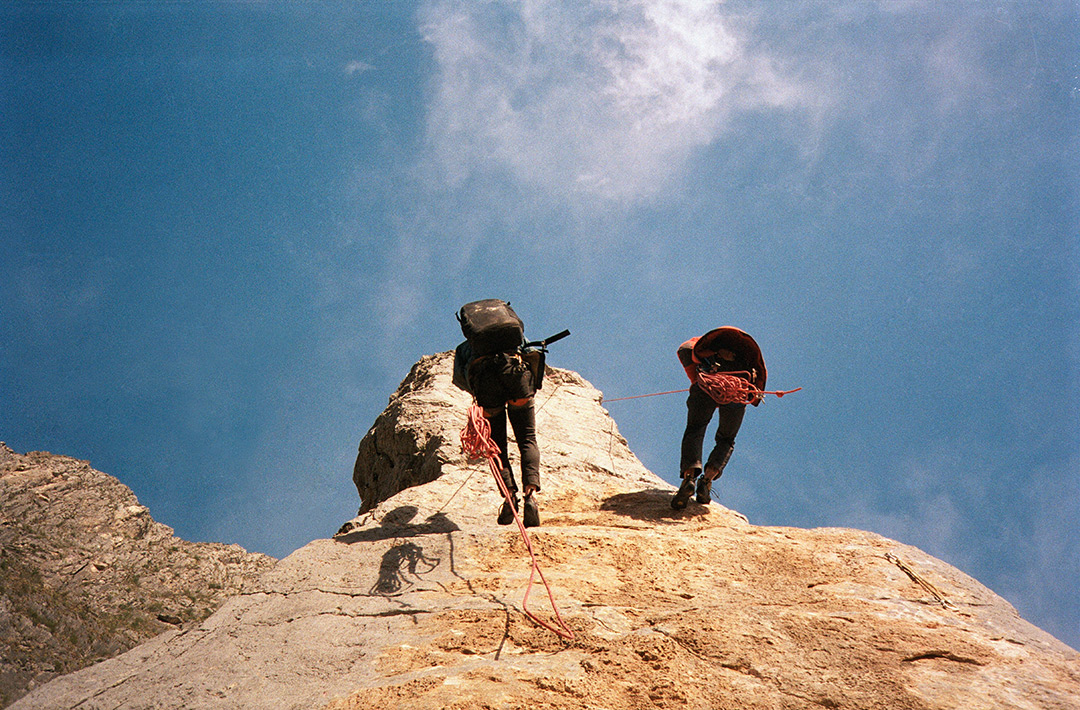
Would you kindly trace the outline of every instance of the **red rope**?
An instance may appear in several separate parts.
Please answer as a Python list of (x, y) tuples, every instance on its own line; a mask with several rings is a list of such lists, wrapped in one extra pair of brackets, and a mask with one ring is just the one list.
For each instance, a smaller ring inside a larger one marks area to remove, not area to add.
[(613, 402), (648, 397), (664, 395), (676, 393), (681, 393), (688, 392), (688, 389), (683, 389), (681, 390), (667, 391), (631, 396), (609, 399), (603, 398), (601, 403)]
[(764, 394), (774, 394), (779, 398), (787, 394), (801, 390), (801, 388), (787, 391), (762, 391), (750, 382), (750, 372), (704, 372), (698, 371), (697, 384), (718, 404), (729, 404), (733, 403), (750, 404), (761, 400)]
[[(747, 380), (736, 375), (745, 373), (699, 373), (698, 384), (707, 393), (719, 404), (738, 403), (751, 403), (761, 395), (771, 394), (781, 398), (787, 394), (800, 391), (801, 387), (785, 391), (767, 391), (759, 390)], [(600, 402), (605, 403), (671, 394), (688, 392), (688, 389), (683, 389), (608, 399), (604, 398)]]
[[(531, 540), (517, 511), (511, 503), (511, 495), (501, 474), (500, 450), (491, 437), (489, 420), (483, 415), (483, 409), (475, 404), (469, 408), (467, 423), (460, 436), (462, 449), (469, 459), (486, 458), (493, 476), (505, 499), (511, 506), (517, 524), (531, 559), (531, 570), (529, 580), (522, 603), (523, 612), (537, 624), (568, 640), (574, 640), (574, 635), (560, 615), (551, 589), (540, 568), (533, 550)], [(553, 610), (558, 623), (557, 627), (542, 620), (530, 611), (527, 605), (532, 586), (538, 574), (545, 587)]]

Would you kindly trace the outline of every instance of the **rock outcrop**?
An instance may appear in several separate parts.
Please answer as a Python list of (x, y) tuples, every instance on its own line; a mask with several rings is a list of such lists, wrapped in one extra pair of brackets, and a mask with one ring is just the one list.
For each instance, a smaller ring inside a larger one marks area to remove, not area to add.
[(118, 654), (166, 630), (202, 621), (226, 599), (241, 591), (276, 562), (265, 555), (249, 553), (236, 545), (193, 543), (175, 537), (171, 528), (154, 521), (129, 488), (113, 477), (92, 469), (87, 462), (41, 452), (19, 455), (0, 442), (0, 707), (48, 680)]
[[(672, 512), (668, 501), (674, 489), (640, 465), (601, 406), (600, 393), (574, 373), (554, 369), (537, 399), (542, 466), (541, 527), (530, 530), (532, 544), (559, 612), (575, 636), (565, 641), (522, 614), (532, 569), (518, 528), (495, 525), (500, 499), (485, 466), (464, 461), (457, 444), (469, 398), (451, 385), (451, 353), (422, 358), (365, 438), (354, 474), (363, 510), (331, 540), (316, 540), (291, 555), (201, 623), (165, 633), (115, 658), (58, 679), (16, 703), (15, 708), (200, 708), (453, 709), (810, 708), (913, 710), (1003, 708), (1062, 710), (1080, 707), (1080, 654), (1019, 617), (1011, 605), (962, 572), (911, 547), (863, 531), (752, 526), (737, 513), (716, 504)], [(543, 586), (532, 587), (526, 604), (539, 618), (555, 618)]]

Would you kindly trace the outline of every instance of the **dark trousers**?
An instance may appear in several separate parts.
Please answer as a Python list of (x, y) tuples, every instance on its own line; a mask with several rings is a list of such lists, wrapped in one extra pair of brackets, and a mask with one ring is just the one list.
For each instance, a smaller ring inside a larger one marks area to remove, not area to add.
[(532, 398), (529, 398), (527, 404), (523, 406), (506, 405), (496, 408), (484, 408), (490, 422), (492, 440), (499, 446), (504, 480), (512, 493), (518, 490), (511, 470), (507, 442), (507, 419), (512, 427), (520, 454), (522, 487), (533, 486), (540, 490), (540, 454), (536, 438), (535, 412)]
[(717, 478), (725, 467), (734, 447), (735, 438), (741, 425), (746, 408), (746, 404), (731, 404), (719, 405), (695, 383), (690, 388), (687, 400), (687, 422), (681, 445), (680, 475), (693, 467), (695, 475), (701, 471), (702, 467), (701, 459), (705, 434), (714, 412), (718, 412), (718, 428), (715, 435), (715, 444), (705, 464), (718, 470)]

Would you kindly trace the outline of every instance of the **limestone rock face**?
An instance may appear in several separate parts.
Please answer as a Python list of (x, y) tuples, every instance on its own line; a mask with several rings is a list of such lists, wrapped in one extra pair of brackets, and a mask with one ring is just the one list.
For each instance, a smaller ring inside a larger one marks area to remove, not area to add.
[(330, 540), (317, 540), (298, 550), (200, 624), (163, 634), (115, 658), (58, 679), (16, 703), (15, 708), (139, 708), (511, 709), (628, 710), (642, 708), (964, 710), (994, 709), (1062, 710), (1080, 707), (1080, 654), (1019, 617), (1011, 606), (972, 578), (914, 548), (857, 530), (759, 527), (717, 504), (673, 511), (668, 504), (673, 488), (646, 470), (633, 456), (600, 403), (600, 393), (574, 373), (554, 370), (537, 399), (542, 468), (541, 527), (529, 530), (535, 555), (573, 640), (561, 638), (523, 615), (523, 606), (550, 624), (556, 617), (539, 578), (531, 589), (529, 554), (517, 527), (494, 524), (501, 500), (486, 465), (464, 461), (457, 444), (469, 398), (451, 386), (451, 353), (443, 353), (419, 361), (363, 442), (354, 475), (364, 511)]
[[(423, 358), (412, 369), (361, 442), (352, 478), (361, 498), (361, 516), (404, 489), (420, 486), (464, 467), (483, 478), (488, 470), (483, 466), (468, 466), (461, 452), (460, 433), (466, 422), (465, 414), (473, 397), (452, 384), (452, 352)], [(615, 492), (636, 490), (664, 484), (639, 462), (600, 403), (601, 393), (574, 372), (549, 367), (542, 388), (535, 397), (538, 438), (541, 449), (544, 498), (551, 501), (553, 495), (564, 504), (548, 506), (567, 513), (596, 508), (600, 501)], [(492, 487), (485, 484), (476, 489), (483, 492), (483, 501), (473, 498), (456, 502), (459, 516), (488, 519), (493, 503), (496, 512), (502, 499), (489, 500)], [(520, 480), (516, 446), (510, 431), (510, 454), (516, 477)], [(460, 494), (471, 496), (471, 487)]]
[(203, 620), (227, 598), (237, 593), (275, 563), (272, 557), (245, 552), (240, 546), (190, 542), (174, 537), (172, 529), (155, 521), (130, 490), (113, 477), (92, 469), (87, 462), (41, 452), (19, 455), (0, 442), (0, 702), (2, 706), (49, 679), (115, 655), (167, 630)]

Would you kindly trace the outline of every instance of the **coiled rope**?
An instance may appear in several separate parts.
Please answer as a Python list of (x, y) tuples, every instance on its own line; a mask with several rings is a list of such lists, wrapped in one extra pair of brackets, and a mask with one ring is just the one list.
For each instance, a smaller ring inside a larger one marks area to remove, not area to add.
[[(573, 640), (575, 636), (560, 616), (552, 591), (541, 570), (532, 547), (531, 540), (518, 513), (511, 500), (511, 495), (502, 477), (499, 459), (501, 451), (491, 437), (490, 423), (483, 414), (483, 409), (473, 403), (468, 412), (467, 422), (460, 435), (462, 450), (469, 459), (486, 458), (493, 476), (506, 501), (510, 506), (531, 560), (531, 572), (522, 603), (523, 612), (533, 621), (564, 639)], [(545, 622), (529, 610), (527, 604), (534, 581), (538, 575), (546, 589), (558, 626)]]
[[(728, 404), (735, 403), (750, 404), (761, 399), (766, 395), (770, 394), (780, 398), (787, 394), (800, 391), (801, 387), (785, 391), (768, 391), (760, 390), (749, 381), (750, 372), (717, 372), (713, 373), (699, 372), (696, 384), (718, 404)], [(689, 392), (688, 388), (683, 389), (608, 399), (602, 399), (602, 403), (612, 402), (671, 394)]]
[(766, 391), (760, 390), (750, 382), (751, 373), (747, 372), (702, 372), (698, 371), (697, 384), (718, 404), (730, 404), (734, 403), (749, 404), (762, 400), (764, 394), (773, 394), (780, 398), (789, 393), (799, 391), (802, 387), (786, 391)]

